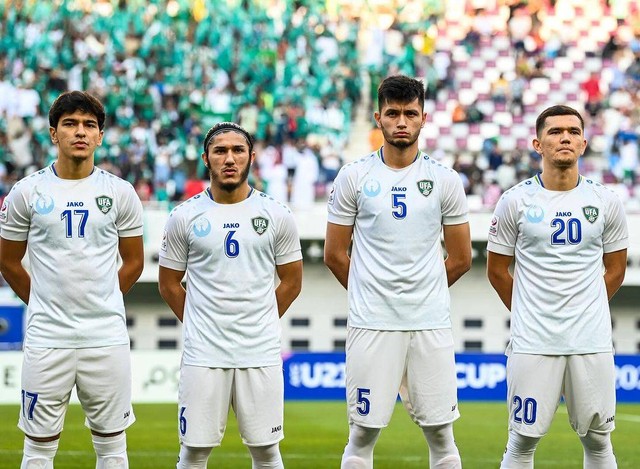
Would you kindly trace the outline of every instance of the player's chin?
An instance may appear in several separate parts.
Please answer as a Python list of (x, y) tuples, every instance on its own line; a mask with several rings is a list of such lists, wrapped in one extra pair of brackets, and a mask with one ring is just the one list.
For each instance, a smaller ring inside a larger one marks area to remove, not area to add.
[(402, 149), (407, 148), (413, 145), (417, 139), (418, 138), (405, 137), (401, 137), (403, 138), (392, 138), (388, 140), (388, 144), (389, 144), (397, 148)]

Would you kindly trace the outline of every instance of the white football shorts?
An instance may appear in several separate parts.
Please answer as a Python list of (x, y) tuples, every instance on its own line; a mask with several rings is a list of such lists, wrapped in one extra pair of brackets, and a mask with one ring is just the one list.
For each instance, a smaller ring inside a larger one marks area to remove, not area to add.
[(446, 424), (455, 421), (460, 416), (458, 408), (453, 338), (451, 329), (408, 331), (384, 331), (348, 328), (346, 349), (346, 381), (349, 422), (365, 427), (376, 428), (386, 427), (390, 421), (399, 392), (404, 405), (414, 422), (421, 427)]
[(44, 438), (58, 435), (63, 429), (63, 424), (71, 393), (74, 386), (85, 414), (85, 425), (95, 432), (107, 434), (123, 431), (136, 421), (131, 404), (131, 372), (130, 349), (128, 344), (114, 346), (73, 349), (61, 349), (25, 347), (23, 355), (21, 409), (18, 426), (27, 435)]
[(547, 433), (559, 404), (561, 396), (564, 396), (571, 426), (581, 438), (589, 431), (600, 433), (609, 433), (615, 429), (614, 419), (616, 403), (615, 386), (615, 368), (612, 353), (600, 353), (580, 355), (554, 356), (511, 353), (507, 361), (507, 374), (509, 421), (509, 428), (524, 436), (541, 437)]
[(233, 408), (237, 419), (240, 433), (244, 444), (248, 446), (265, 446), (274, 444), (283, 439), (284, 385), (282, 365), (254, 368), (234, 369), (211, 368), (196, 366), (182, 365), (180, 375), (178, 418), (180, 441), (182, 445), (194, 447), (215, 447), (220, 445), (225, 431), (229, 409)]

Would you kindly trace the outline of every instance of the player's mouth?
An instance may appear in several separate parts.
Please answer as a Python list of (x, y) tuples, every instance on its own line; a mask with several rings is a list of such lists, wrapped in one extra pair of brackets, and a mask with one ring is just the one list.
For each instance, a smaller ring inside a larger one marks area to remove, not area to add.
[(237, 172), (235, 169), (231, 168), (227, 168), (222, 170), (222, 174), (226, 176), (233, 176)]
[(76, 142), (72, 144), (74, 147), (80, 149), (84, 149), (88, 148), (88, 144), (85, 142)]
[(396, 132), (395, 134), (394, 132), (394, 137), (402, 138), (406, 138), (409, 137), (409, 133), (407, 132)]

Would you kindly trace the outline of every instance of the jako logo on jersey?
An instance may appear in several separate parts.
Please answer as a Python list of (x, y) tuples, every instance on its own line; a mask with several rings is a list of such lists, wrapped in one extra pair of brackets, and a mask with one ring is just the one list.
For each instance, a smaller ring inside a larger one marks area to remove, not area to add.
[(224, 223), (223, 228), (223, 229), (230, 228), (239, 228), (240, 226), (240, 224), (238, 223)]
[(544, 210), (540, 207), (536, 205), (531, 205), (527, 210), (525, 215), (528, 221), (532, 223), (537, 223), (541, 222), (544, 218)]
[(429, 196), (432, 191), (434, 186), (433, 181), (429, 180), (422, 180), (417, 182), (417, 186), (421, 194), (426, 197)]
[(257, 234), (262, 235), (267, 229), (269, 224), (268, 220), (262, 217), (255, 217), (257, 218), (252, 218), (252, 226), (254, 230), (255, 230)]
[(113, 205), (113, 199), (110, 197), (103, 195), (95, 198), (98, 207), (103, 214), (107, 214), (111, 209)]
[(53, 211), (55, 205), (52, 197), (47, 195), (40, 195), (34, 204), (34, 208), (37, 213), (41, 215), (46, 215)]
[(84, 203), (82, 201), (78, 202), (73, 202), (73, 201), (71, 202), (67, 202), (67, 207), (80, 207), (84, 206)]
[(271, 433), (276, 433), (282, 430), (282, 426), (281, 425), (277, 425), (279, 426), (272, 427)]
[(198, 237), (204, 237), (208, 235), (211, 231), (211, 225), (207, 218), (202, 217), (198, 219), (194, 222), (193, 229), (193, 233)]
[(599, 210), (597, 207), (591, 206), (586, 206), (582, 208), (583, 213), (588, 222), (593, 223), (596, 221), (599, 215)]
[(364, 194), (369, 197), (374, 197), (378, 195), (381, 191), (381, 187), (379, 182), (377, 180), (371, 179), (364, 183), (363, 190)]
[(392, 192), (406, 192), (406, 187), (393, 186), (392, 188)]
[(558, 211), (560, 212), (556, 212), (556, 217), (571, 217), (572, 215), (572, 213), (570, 212), (566, 212)]

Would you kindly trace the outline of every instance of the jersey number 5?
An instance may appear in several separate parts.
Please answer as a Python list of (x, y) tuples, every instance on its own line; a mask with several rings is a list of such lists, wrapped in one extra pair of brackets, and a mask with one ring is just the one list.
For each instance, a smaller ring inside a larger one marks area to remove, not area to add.
[(395, 219), (405, 219), (407, 212), (407, 208), (406, 203), (402, 200), (406, 198), (406, 194), (392, 193), (392, 214)]

